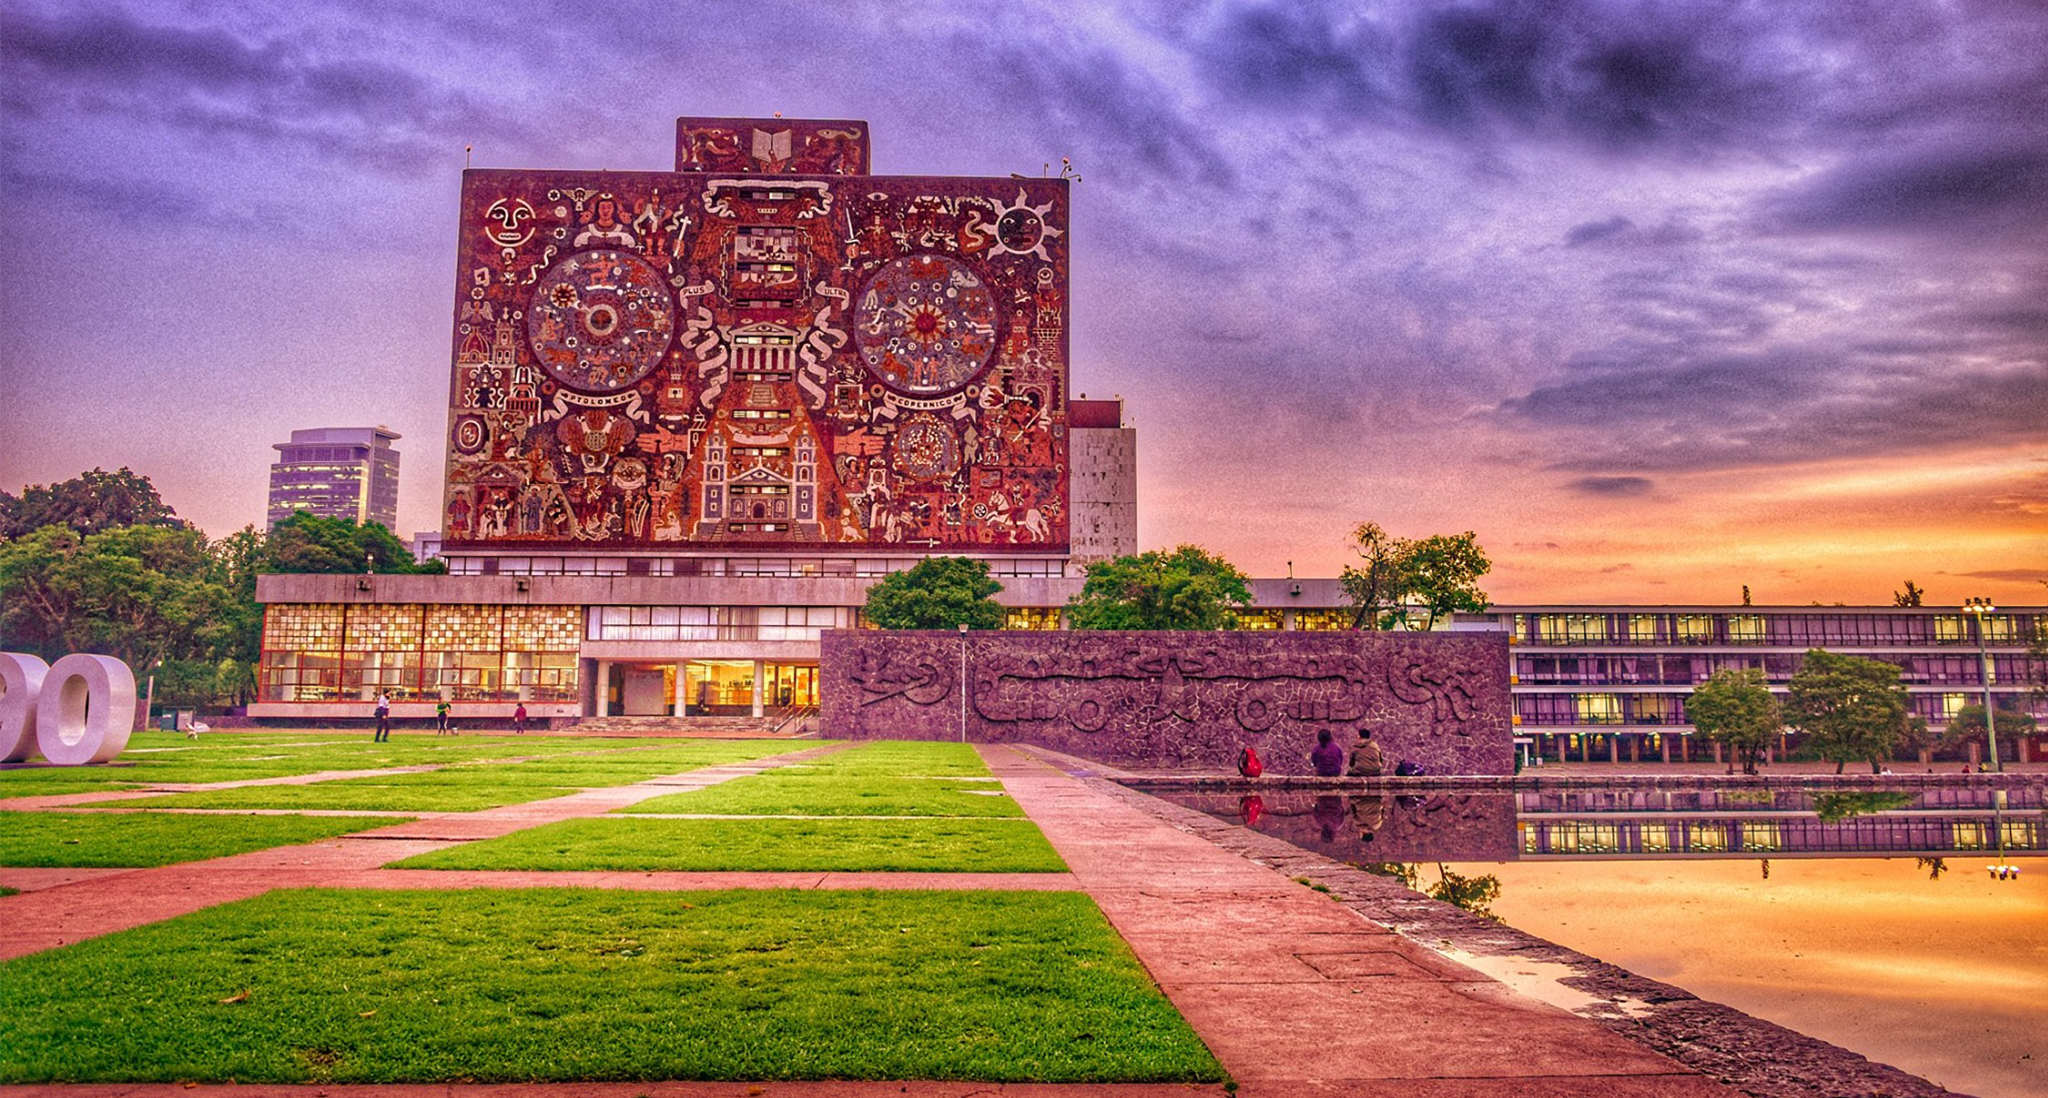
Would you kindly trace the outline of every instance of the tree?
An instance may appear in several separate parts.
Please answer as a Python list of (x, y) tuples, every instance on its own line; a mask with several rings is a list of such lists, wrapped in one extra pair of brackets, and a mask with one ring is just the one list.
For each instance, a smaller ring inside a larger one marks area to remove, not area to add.
[(300, 512), (274, 526), (265, 545), (263, 572), (345, 574), (370, 572), (408, 574), (445, 572), (445, 564), (439, 561), (418, 563), (400, 539), (380, 523), (360, 525), (353, 519), (321, 516)]
[(954, 629), (965, 623), (971, 629), (1001, 629), (1006, 612), (992, 597), (1004, 588), (990, 576), (987, 562), (961, 557), (929, 557), (905, 571), (891, 573), (868, 589), (863, 614), (866, 620), (884, 629)]
[(21, 538), (47, 526), (63, 526), (80, 535), (96, 534), (115, 527), (138, 525), (190, 530), (190, 524), (176, 517), (175, 512), (165, 504), (149, 479), (124, 467), (112, 474), (97, 468), (65, 482), (27, 486), (19, 497), (0, 490), (0, 542)]
[[(1945, 750), (1954, 750), (1969, 742), (1985, 740), (1986, 724), (1982, 703), (1970, 703), (1962, 706), (1951, 719), (1938, 745)], [(2038, 724), (2031, 715), (2007, 709), (1994, 707), (1993, 727), (1999, 742), (2009, 745), (2015, 743), (2017, 738), (2033, 735)]]
[(1425, 614), (1424, 630), (1434, 629), (1443, 616), (1456, 611), (1477, 612), (1485, 610), (1490, 603), (1476, 583), (1490, 570), (1490, 561), (1476, 541), (1476, 533), (1468, 531), (1457, 535), (1433, 535), (1415, 543), (1410, 552), (1408, 585), (1410, 598)]
[(1406, 562), (1409, 544), (1405, 539), (1394, 538), (1375, 522), (1365, 522), (1355, 527), (1352, 534), (1353, 550), (1364, 562), (1363, 568), (1346, 565), (1340, 572), (1340, 584), (1354, 607), (1353, 628), (1364, 630), (1391, 629), (1398, 606), (1406, 593)]
[(196, 529), (125, 525), (82, 538), (69, 526), (52, 524), (0, 546), (0, 644), (53, 659), (70, 652), (93, 652), (117, 656), (141, 673), (159, 661), (173, 659), (215, 659), (232, 640), (234, 613), (233, 593), (210, 580), (206, 541)]
[(1908, 579), (1901, 590), (1894, 593), (1894, 605), (1898, 607), (1919, 607), (1923, 605), (1925, 591), (1915, 584), (1913, 580)]
[(1799, 671), (1790, 679), (1787, 715), (1792, 723), (1806, 733), (1812, 746), (1823, 759), (1837, 762), (1837, 774), (1851, 759), (1868, 759), (1874, 772), (1881, 770), (1881, 760), (1889, 756), (1908, 725), (1907, 695), (1896, 664), (1813, 649), (1806, 653)]
[(1075, 629), (1120, 630), (1212, 630), (1230, 625), (1233, 611), (1251, 603), (1247, 577), (1227, 561), (1192, 545), (1183, 545), (1169, 553), (1156, 550), (1089, 564), (1082, 590), (1069, 601), (1069, 617)]
[(1731, 765), (1739, 761), (1745, 774), (1757, 774), (1756, 758), (1782, 727), (1780, 706), (1765, 685), (1763, 673), (1756, 669), (1723, 669), (1697, 687), (1687, 700), (1685, 710), (1688, 717), (1703, 736), (1727, 746), (1733, 754)]
[(1455, 611), (1481, 611), (1490, 603), (1476, 584), (1490, 569), (1490, 562), (1471, 531), (1456, 535), (1434, 535), (1417, 540), (1394, 538), (1376, 523), (1365, 523), (1353, 528), (1353, 549), (1366, 564), (1363, 568), (1345, 566), (1339, 580), (1354, 608), (1354, 628), (1376, 630), (1415, 627), (1414, 614), (1422, 614), (1422, 629), (1433, 629), (1444, 616)]

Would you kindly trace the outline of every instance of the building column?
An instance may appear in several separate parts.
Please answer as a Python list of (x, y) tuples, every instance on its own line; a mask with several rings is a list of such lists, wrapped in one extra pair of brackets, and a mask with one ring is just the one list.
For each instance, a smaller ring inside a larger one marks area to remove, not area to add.
[(1608, 753), (1610, 763), (1618, 764), (1619, 760), (1619, 733), (1611, 733), (1608, 735), (1609, 743), (1609, 749)]
[(687, 702), (687, 686), (688, 682), (687, 671), (688, 660), (678, 660), (675, 664), (675, 675), (676, 689), (672, 715), (679, 718), (685, 716), (685, 709)]
[(597, 672), (595, 686), (594, 708), (598, 717), (609, 716), (609, 693), (610, 675), (612, 664), (611, 660), (599, 659), (597, 663)]
[(763, 704), (764, 686), (763, 680), (764, 670), (764, 661), (756, 658), (753, 662), (753, 681), (752, 714), (756, 719), (764, 716)]
[(1671, 736), (1666, 733), (1660, 736), (1660, 742), (1662, 758), (1663, 763), (1668, 765), (1671, 761)]

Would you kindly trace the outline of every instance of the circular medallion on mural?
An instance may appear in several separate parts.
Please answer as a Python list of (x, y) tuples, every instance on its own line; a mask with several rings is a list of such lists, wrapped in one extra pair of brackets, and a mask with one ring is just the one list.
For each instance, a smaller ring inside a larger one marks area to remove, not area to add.
[(610, 249), (573, 254), (552, 268), (536, 287), (526, 322), (533, 351), (543, 369), (567, 386), (584, 392), (611, 392), (626, 388), (650, 372), (668, 349), (673, 332), (674, 306), (655, 268), (632, 255)]
[(958, 470), (960, 463), (960, 446), (952, 431), (931, 416), (918, 416), (901, 428), (895, 441), (895, 458), (898, 469), (908, 477), (917, 480), (935, 480), (949, 477)]
[(491, 434), (488, 423), (478, 415), (464, 415), (457, 419), (450, 438), (456, 450), (467, 455), (473, 455), (483, 452), (491, 441)]
[(878, 269), (862, 291), (854, 314), (855, 340), (865, 365), (879, 379), (899, 391), (922, 396), (957, 391), (982, 369), (996, 346), (996, 306), (986, 282), (964, 263), (942, 255), (919, 254), (898, 258)]

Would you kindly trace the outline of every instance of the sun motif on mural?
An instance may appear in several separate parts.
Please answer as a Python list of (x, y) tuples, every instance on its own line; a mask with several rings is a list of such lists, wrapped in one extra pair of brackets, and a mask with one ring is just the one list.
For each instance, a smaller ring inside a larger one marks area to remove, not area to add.
[(1042, 261), (1049, 261), (1046, 245), (1054, 237), (1063, 235), (1063, 231), (1047, 222), (1046, 215), (1054, 208), (1051, 199), (1040, 205), (1030, 205), (1024, 191), (1020, 188), (1014, 203), (998, 206), (996, 213), (996, 245), (999, 250), (1021, 255), (1030, 255)]
[(655, 269), (636, 256), (608, 249), (573, 254), (549, 271), (534, 293), (527, 329), (535, 355), (543, 369), (563, 384), (584, 392), (613, 392), (634, 384), (654, 368), (669, 347), (674, 325), (674, 306)]
[(889, 387), (920, 396), (956, 391), (979, 373), (996, 347), (996, 306), (984, 280), (964, 263), (945, 256), (927, 253), (901, 257), (879, 268), (861, 294), (854, 316), (855, 340), (866, 367)]

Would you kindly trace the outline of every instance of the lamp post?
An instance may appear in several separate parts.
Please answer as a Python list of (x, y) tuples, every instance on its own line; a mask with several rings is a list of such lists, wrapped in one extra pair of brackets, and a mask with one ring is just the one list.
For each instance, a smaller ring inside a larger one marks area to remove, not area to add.
[(967, 692), (968, 688), (967, 669), (967, 637), (969, 625), (963, 621), (958, 627), (960, 636), (959, 675), (958, 680), (960, 695), (959, 716), (960, 742), (965, 743), (967, 739)]
[(1997, 609), (1989, 599), (1981, 598), (1966, 599), (1963, 609), (1975, 618), (1980, 651), (1980, 667), (1983, 689), (1983, 708), (1986, 725), (1988, 745), (1993, 771), (2003, 773), (2002, 760), (1998, 751), (1995, 733), (1995, 715), (1991, 690), (1992, 674), (1987, 645), (1987, 617)]

